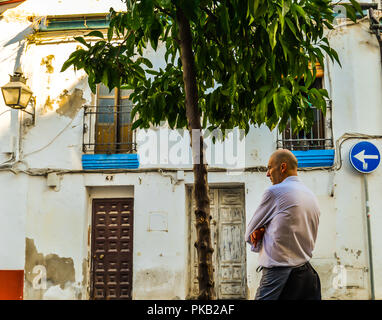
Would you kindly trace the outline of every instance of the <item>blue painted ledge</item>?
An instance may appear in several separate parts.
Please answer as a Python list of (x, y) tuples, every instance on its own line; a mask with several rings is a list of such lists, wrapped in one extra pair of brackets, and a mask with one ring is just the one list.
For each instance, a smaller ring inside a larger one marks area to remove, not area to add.
[(139, 158), (138, 154), (82, 154), (82, 165), (84, 170), (105, 169), (137, 169), (139, 166)]
[(319, 150), (297, 151), (292, 151), (293, 154), (297, 157), (298, 161), (298, 167), (329, 167), (333, 165), (334, 161), (334, 156), (335, 152), (334, 148), (329, 150)]

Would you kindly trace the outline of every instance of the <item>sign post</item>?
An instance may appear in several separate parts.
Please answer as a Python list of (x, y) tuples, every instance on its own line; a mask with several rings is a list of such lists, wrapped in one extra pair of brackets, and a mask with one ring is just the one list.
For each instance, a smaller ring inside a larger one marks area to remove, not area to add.
[(353, 146), (349, 153), (349, 157), (351, 165), (359, 172), (363, 173), (364, 186), (365, 190), (365, 204), (367, 224), (368, 243), (369, 259), (370, 289), (371, 287), (371, 300), (375, 300), (374, 281), (373, 263), (372, 256), (372, 242), (371, 238), (370, 217), (369, 197), (368, 190), (367, 178), (367, 174), (375, 170), (378, 166), (380, 162), (381, 157), (378, 149), (375, 145), (367, 141), (363, 141), (358, 143)]

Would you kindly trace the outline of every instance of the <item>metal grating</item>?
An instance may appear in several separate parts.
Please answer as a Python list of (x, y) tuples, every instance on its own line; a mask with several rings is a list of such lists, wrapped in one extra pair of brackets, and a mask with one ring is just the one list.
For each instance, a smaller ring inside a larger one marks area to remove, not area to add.
[(304, 151), (308, 150), (331, 149), (333, 148), (333, 140), (331, 132), (332, 127), (331, 112), (331, 100), (327, 100), (326, 115), (326, 119), (323, 115), (322, 111), (314, 107), (314, 123), (310, 131), (301, 130), (297, 133), (294, 133), (290, 122), (290, 120), (285, 129), (282, 133), (280, 138), (278, 133), (277, 143), (277, 147), (292, 150), (299, 150)]
[(130, 153), (136, 153), (136, 146), (135, 133), (132, 129), (131, 115), (132, 103), (127, 105), (111, 105), (89, 106), (84, 106), (83, 135), (83, 153), (107, 154)]

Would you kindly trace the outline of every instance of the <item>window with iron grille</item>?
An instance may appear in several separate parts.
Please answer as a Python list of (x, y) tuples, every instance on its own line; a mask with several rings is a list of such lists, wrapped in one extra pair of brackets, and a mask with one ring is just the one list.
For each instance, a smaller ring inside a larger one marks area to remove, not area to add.
[[(312, 106), (314, 114), (314, 122), (312, 127), (309, 131), (303, 130), (294, 133), (290, 120), (285, 129), (280, 136), (278, 132), (277, 147), (292, 150), (303, 150), (301, 151), (324, 149), (332, 149), (333, 147), (331, 116), (331, 100), (327, 100), (326, 112), (326, 116), (325, 118), (321, 110)], [(323, 79), (322, 77), (316, 79), (312, 86), (320, 90), (323, 86), (322, 83)]]
[(134, 104), (129, 100), (130, 90), (114, 89), (110, 92), (108, 88), (102, 84), (97, 87), (97, 101), (96, 106), (84, 106), (84, 113), (83, 151), (86, 153), (105, 154), (128, 153), (136, 152), (135, 134), (131, 129), (132, 124), (131, 113)]

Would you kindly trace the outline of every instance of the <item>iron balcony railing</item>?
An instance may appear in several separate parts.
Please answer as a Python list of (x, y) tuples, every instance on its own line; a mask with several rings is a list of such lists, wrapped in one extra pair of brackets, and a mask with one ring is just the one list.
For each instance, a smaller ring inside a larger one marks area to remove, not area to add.
[(123, 153), (136, 153), (136, 141), (135, 132), (131, 129), (132, 125), (131, 116), (132, 104), (128, 105), (111, 105), (89, 106), (84, 106), (83, 131), (83, 152), (86, 153), (108, 154)]
[(285, 130), (281, 133), (281, 138), (277, 132), (277, 147), (292, 150), (308, 150), (329, 149), (333, 148), (332, 117), (332, 100), (326, 100), (327, 104), (326, 109), (326, 117), (323, 116), (322, 111), (314, 107), (314, 123), (310, 131), (301, 130), (300, 132), (294, 133), (289, 120)]

